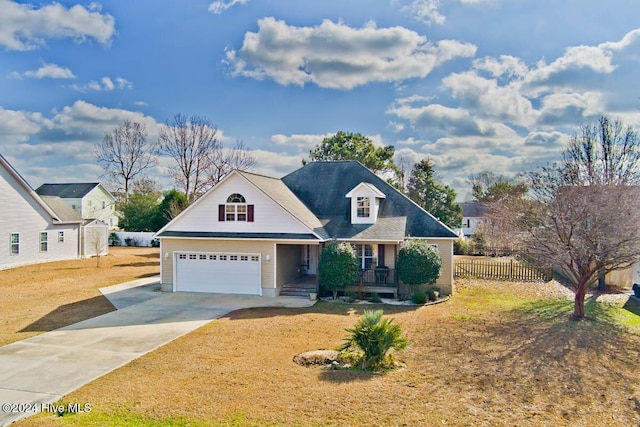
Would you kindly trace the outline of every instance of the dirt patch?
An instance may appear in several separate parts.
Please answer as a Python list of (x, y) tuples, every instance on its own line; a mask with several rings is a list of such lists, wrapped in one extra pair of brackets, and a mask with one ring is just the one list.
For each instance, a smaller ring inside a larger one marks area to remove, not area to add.
[(112, 311), (115, 307), (97, 290), (102, 287), (159, 274), (159, 248), (111, 247), (109, 255), (100, 258), (100, 268), (96, 267), (95, 258), (37, 264), (0, 271), (0, 346), (65, 326)]
[[(306, 309), (250, 309), (235, 312), (126, 365), (65, 397), (65, 402), (91, 402), (92, 413), (73, 416), (76, 424), (109, 425), (123, 424), (130, 420), (142, 420), (149, 424), (290, 426), (335, 425), (442, 425), (531, 426), (548, 425), (589, 426), (593, 425), (628, 426), (640, 424), (640, 397), (638, 336), (597, 321), (567, 322), (571, 309), (570, 300), (540, 299), (545, 288), (552, 298), (555, 294), (550, 285), (480, 281), (460, 281), (460, 290), (448, 303), (424, 307), (380, 306), (402, 326), (410, 340), (410, 349), (397, 354), (407, 368), (382, 374), (303, 367), (292, 363), (292, 356), (313, 349), (338, 349), (345, 335), (344, 328), (352, 327), (367, 306), (321, 303)], [(40, 415), (17, 425), (59, 425), (53, 416)], [(559, 314), (550, 315), (548, 308), (556, 308)]]

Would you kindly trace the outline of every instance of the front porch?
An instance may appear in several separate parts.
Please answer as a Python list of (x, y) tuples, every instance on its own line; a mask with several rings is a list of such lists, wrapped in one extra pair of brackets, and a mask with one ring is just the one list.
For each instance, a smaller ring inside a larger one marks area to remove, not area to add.
[[(398, 294), (398, 286), (396, 270), (388, 268), (361, 269), (356, 279), (353, 284), (346, 287), (344, 292), (354, 292), (358, 294), (374, 293), (383, 294), (393, 294), (397, 300)], [(318, 284), (316, 275), (302, 275), (295, 279), (283, 284), (280, 295), (285, 296), (308, 296), (312, 292), (318, 292)]]
[(389, 294), (393, 294), (396, 299), (398, 298), (398, 284), (396, 270), (391, 268), (381, 267), (382, 268), (361, 269), (357, 278), (353, 285), (347, 286), (345, 291), (350, 292), (354, 292), (358, 294), (367, 293)]

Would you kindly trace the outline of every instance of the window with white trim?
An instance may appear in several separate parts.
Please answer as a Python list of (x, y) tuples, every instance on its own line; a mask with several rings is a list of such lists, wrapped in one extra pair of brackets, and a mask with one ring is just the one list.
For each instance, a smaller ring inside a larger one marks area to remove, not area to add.
[(359, 265), (361, 269), (367, 269), (374, 268), (376, 263), (373, 246), (369, 244), (354, 244), (353, 246)]
[(247, 206), (245, 198), (241, 194), (235, 193), (228, 197), (227, 202), (225, 206), (225, 217), (226, 221), (247, 221)]
[(364, 218), (369, 218), (370, 216), (370, 198), (368, 197), (362, 197), (358, 196), (356, 201), (357, 205), (357, 217)]
[(47, 252), (48, 248), (48, 233), (46, 232), (40, 232), (40, 252)]
[(20, 234), (18, 233), (11, 233), (10, 240), (10, 254), (13, 255), (18, 255), (20, 251)]

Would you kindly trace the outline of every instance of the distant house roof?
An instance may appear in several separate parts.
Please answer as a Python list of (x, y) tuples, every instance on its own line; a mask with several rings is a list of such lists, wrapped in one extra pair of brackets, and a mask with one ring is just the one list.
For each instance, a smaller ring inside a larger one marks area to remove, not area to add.
[(100, 184), (98, 183), (64, 183), (46, 184), (46, 183), (34, 190), (41, 196), (57, 196), (64, 199), (69, 198), (82, 198)]
[(57, 214), (61, 221), (82, 221), (81, 215), (75, 211), (64, 202), (60, 197), (54, 196), (41, 196), (41, 199)]
[(462, 216), (468, 218), (479, 218), (485, 216), (489, 212), (489, 208), (486, 204), (478, 202), (465, 202), (459, 204), (462, 208)]
[[(329, 162), (312, 162), (282, 178), (282, 181), (321, 222), (330, 238), (341, 239), (402, 240), (406, 237), (427, 237), (456, 238), (456, 234), (449, 228), (361, 164), (355, 161), (333, 161)], [(371, 184), (387, 197), (380, 200), (377, 224), (351, 224), (351, 201), (344, 196), (361, 183)]]

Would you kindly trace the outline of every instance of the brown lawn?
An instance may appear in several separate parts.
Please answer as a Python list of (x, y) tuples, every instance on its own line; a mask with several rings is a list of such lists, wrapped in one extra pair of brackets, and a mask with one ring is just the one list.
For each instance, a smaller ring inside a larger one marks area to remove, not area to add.
[[(397, 356), (406, 363), (406, 369), (380, 374), (301, 367), (291, 362), (294, 355), (308, 350), (337, 348), (344, 335), (343, 328), (352, 326), (364, 306), (321, 303), (310, 309), (253, 309), (238, 311), (211, 323), (103, 377), (65, 397), (64, 402), (90, 403), (93, 410), (88, 414), (65, 415), (62, 419), (45, 413), (23, 421), (17, 425), (57, 426), (68, 425), (301, 426), (323, 425), (340, 426), (419, 426), (442, 425), (529, 426), (552, 425), (583, 426), (637, 426), (640, 422), (639, 340), (640, 308), (636, 305), (606, 309), (595, 303), (587, 305), (594, 320), (575, 322), (566, 320), (572, 303), (556, 296), (551, 285), (474, 281), (459, 281), (459, 292), (447, 303), (419, 308), (384, 306), (385, 312), (403, 325), (412, 347)], [(626, 318), (626, 329), (619, 325), (617, 315)]]
[(159, 248), (111, 247), (109, 256), (100, 257), (100, 268), (96, 267), (96, 258), (37, 264), (0, 271), (0, 346), (102, 314), (113, 311), (114, 307), (101, 295), (98, 288), (144, 277), (159, 274)]

